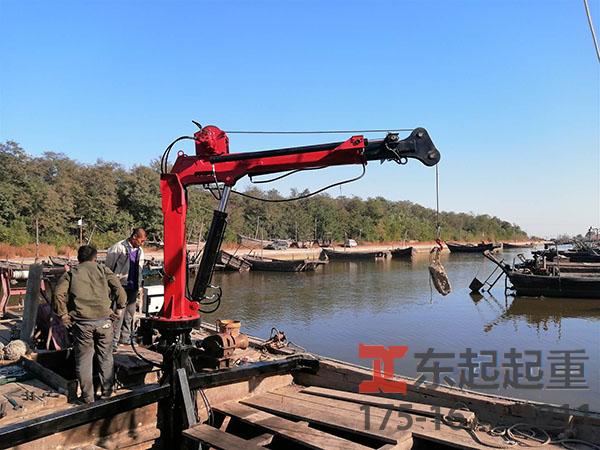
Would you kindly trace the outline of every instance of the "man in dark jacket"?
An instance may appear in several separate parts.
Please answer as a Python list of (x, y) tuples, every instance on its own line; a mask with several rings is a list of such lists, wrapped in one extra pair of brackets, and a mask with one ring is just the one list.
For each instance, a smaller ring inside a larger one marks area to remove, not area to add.
[[(82, 393), (81, 400), (85, 403), (94, 402), (93, 367), (94, 354), (97, 360), (101, 385), (102, 398), (108, 398), (112, 393), (114, 370), (112, 349), (113, 329), (112, 321), (119, 316), (126, 305), (127, 296), (118, 278), (110, 270), (96, 262), (97, 251), (94, 247), (85, 245), (79, 248), (78, 253), (79, 265), (66, 272), (57, 283), (53, 307), (67, 328), (73, 326), (76, 373)], [(117, 311), (111, 311), (111, 296), (116, 299)]]
[(132, 336), (135, 332), (134, 327), (138, 296), (142, 283), (142, 274), (144, 263), (144, 255), (143, 246), (147, 238), (144, 228), (134, 228), (129, 238), (118, 242), (112, 246), (107, 250), (106, 265), (121, 281), (127, 295), (127, 305), (122, 316), (115, 321), (115, 325), (113, 341), (113, 348), (116, 352), (119, 344), (124, 345), (128, 345)]

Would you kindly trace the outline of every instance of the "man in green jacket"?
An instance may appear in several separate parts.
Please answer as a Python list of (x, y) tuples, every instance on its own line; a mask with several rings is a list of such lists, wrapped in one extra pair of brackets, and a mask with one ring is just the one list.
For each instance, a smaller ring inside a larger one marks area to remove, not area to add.
[[(81, 399), (85, 404), (95, 401), (95, 391), (93, 383), (93, 362), (95, 354), (97, 360), (102, 394), (101, 398), (109, 398), (112, 393), (114, 370), (112, 349), (113, 329), (112, 321), (121, 315), (126, 305), (127, 296), (118, 278), (106, 267), (96, 263), (97, 251), (93, 246), (83, 245), (78, 250), (79, 265), (66, 272), (57, 283), (53, 305), (55, 311), (61, 318), (66, 327), (73, 327), (75, 357), (76, 361), (76, 373), (82, 393)], [(117, 311), (111, 310), (111, 296), (116, 299)]]

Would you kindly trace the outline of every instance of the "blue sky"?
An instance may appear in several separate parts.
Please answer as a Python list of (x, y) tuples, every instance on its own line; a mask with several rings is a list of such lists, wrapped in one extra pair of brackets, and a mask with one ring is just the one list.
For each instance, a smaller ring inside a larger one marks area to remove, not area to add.
[[(319, 1), (103, 1), (44, 1), (0, 0), (0, 140), (14, 139), (33, 155), (52, 150), (89, 164), (100, 158), (129, 166), (158, 158), (171, 139), (193, 131), (192, 119), (226, 129), (288, 130), (426, 127), (443, 156), (440, 168), (442, 209), (495, 215), (519, 224), (531, 234), (583, 233), (591, 225), (600, 226), (600, 163), (599, 70), (582, 1)], [(410, 200), (428, 206), (435, 206), (434, 171), (413, 161), (406, 166), (370, 164), (364, 179), (342, 188), (341, 194)], [(231, 151), (246, 151), (340, 140), (347, 136), (232, 136)], [(313, 189), (359, 173), (359, 167), (350, 167), (306, 174), (273, 185), (285, 193), (292, 187)], [(600, 1), (589, 1), (595, 24), (600, 24)]]

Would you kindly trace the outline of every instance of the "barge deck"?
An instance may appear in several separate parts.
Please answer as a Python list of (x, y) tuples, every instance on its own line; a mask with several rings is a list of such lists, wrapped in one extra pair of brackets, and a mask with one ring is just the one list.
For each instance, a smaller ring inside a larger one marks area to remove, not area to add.
[[(373, 377), (373, 371), (350, 364), (295, 351), (290, 348), (267, 348), (263, 340), (251, 337), (249, 349), (235, 351), (235, 366), (229, 369), (201, 371), (190, 376), (188, 380), (191, 391), (201, 388), (204, 395), (196, 399), (198, 421), (192, 417), (183, 434), (190, 439), (218, 449), (289, 448), (335, 449), (377, 449), (441, 448), (480, 449), (506, 442), (485, 432), (477, 423), (486, 423), (506, 428), (522, 422), (549, 429), (576, 430), (578, 437), (593, 442), (600, 442), (600, 415), (567, 410), (553, 406), (511, 399), (441, 386), (417, 383), (412, 379), (396, 377), (406, 383), (406, 394), (359, 394), (359, 384)], [(125, 448), (138, 449), (161, 448), (157, 426), (157, 403), (169, 398), (169, 384), (159, 384), (159, 369), (139, 359), (129, 347), (119, 349), (115, 357), (118, 385), (116, 395), (107, 400), (99, 400), (90, 405), (74, 405), (65, 392), (60, 393), (42, 381), (33, 379), (19, 383), (41, 396), (48, 391), (59, 393), (45, 402), (31, 401), (21, 410), (10, 410), (5, 418), (0, 419), (0, 448), (16, 447), (20, 449), (81, 448)], [(138, 352), (150, 362), (160, 364), (161, 355), (139, 346)], [(213, 327), (207, 324), (194, 332), (193, 339), (200, 339), (215, 332)], [(562, 448), (550, 443), (543, 448)]]

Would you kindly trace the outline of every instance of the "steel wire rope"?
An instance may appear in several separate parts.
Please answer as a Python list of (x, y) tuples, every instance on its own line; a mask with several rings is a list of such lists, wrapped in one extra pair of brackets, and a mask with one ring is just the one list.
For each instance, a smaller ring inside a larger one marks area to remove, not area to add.
[(326, 166), (319, 166), (319, 167), (300, 169), (296, 169), (284, 174), (270, 179), (264, 180), (258, 180), (256, 181), (252, 179), (252, 175), (249, 175), (250, 181), (254, 184), (262, 184), (276, 181), (284, 178), (298, 172), (313, 170), (317, 170), (322, 169), (328, 167)]
[(395, 129), (375, 129), (353, 130), (287, 130), (277, 131), (255, 130), (225, 130), (225, 133), (232, 134), (260, 134), (283, 135), (292, 135), (315, 134), (336, 134), (359, 133), (371, 133), (404, 132), (408, 132), (413, 131), (413, 128), (399, 128)]
[(592, 21), (591, 14), (589, 8), (588, 2), (587, 0), (583, 0), (584, 5), (588, 22), (590, 29), (597, 57), (599, 62), (600, 62), (600, 51), (597, 40), (594, 28)]
[(438, 170), (439, 163), (435, 165), (435, 178), (436, 200), (436, 239), (440, 239), (441, 233), (441, 228), (439, 216), (440, 216), (439, 209), (439, 168)]
[(244, 197), (259, 201), (262, 201), (270, 203), (279, 203), (295, 201), (308, 198), (320, 193), (331, 188), (356, 181), (360, 179), (365, 175), (366, 171), (366, 164), (362, 163), (362, 173), (358, 176), (354, 178), (349, 179), (334, 183), (312, 192), (292, 198), (280, 199), (269, 199), (256, 197), (251, 195), (240, 192), (232, 189), (231, 192)]
[[(547, 426), (545, 427), (532, 425), (525, 423), (516, 423), (512, 425), (491, 427), (491, 425), (480, 421), (476, 414), (474, 419), (471, 423), (463, 424), (448, 415), (442, 415), (441, 419), (444, 424), (453, 428), (459, 428), (464, 430), (477, 442), (484, 446), (492, 448), (505, 449), (518, 447), (533, 448), (540, 448), (550, 444), (561, 445), (568, 449), (574, 449), (568, 444), (580, 444), (596, 450), (600, 450), (600, 446), (594, 443), (580, 439), (568, 437), (562, 437), (559, 435), (557, 439), (553, 439), (548, 432), (551, 430), (565, 430), (565, 427), (555, 426)], [(492, 437), (501, 438), (505, 442), (487, 442), (477, 434), (483, 432)], [(462, 402), (458, 402), (453, 408), (453, 410), (473, 412), (467, 405)], [(539, 431), (542, 437), (538, 437), (535, 430)], [(528, 438), (536, 443), (530, 443), (526, 442)]]

